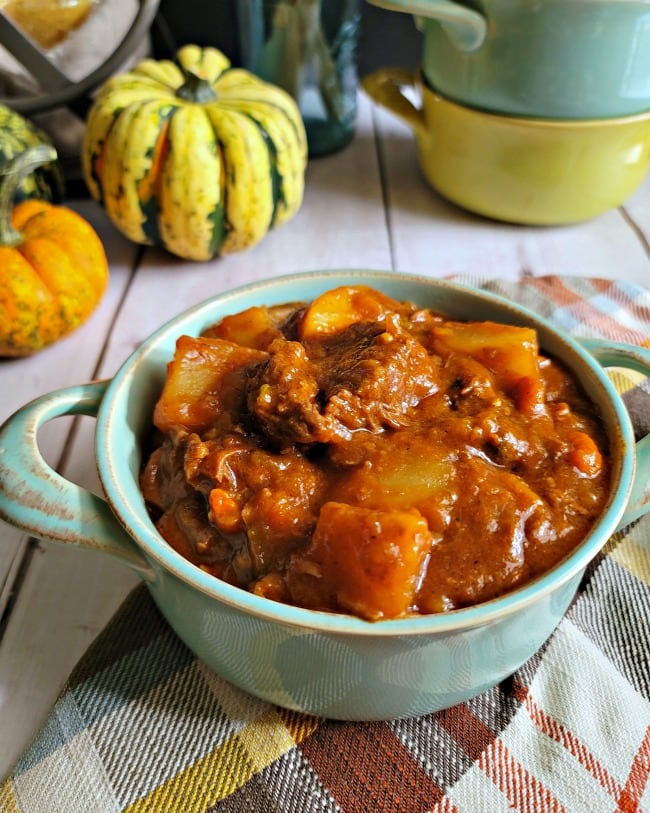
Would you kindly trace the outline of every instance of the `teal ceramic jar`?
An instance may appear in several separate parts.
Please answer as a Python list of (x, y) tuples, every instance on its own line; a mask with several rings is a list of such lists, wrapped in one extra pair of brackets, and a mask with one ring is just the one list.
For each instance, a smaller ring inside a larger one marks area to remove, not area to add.
[(414, 14), (423, 33), (422, 71), (432, 89), (457, 102), (483, 110), (513, 115), (569, 119), (605, 118), (632, 115), (650, 110), (650, 0), (470, 0), (368, 0), (385, 8)]
[[(97, 382), (54, 392), (26, 405), (0, 429), (0, 517), (39, 537), (109, 554), (140, 573), (162, 613), (179, 636), (208, 666), (247, 692), (290, 709), (335, 718), (356, 720), (389, 719), (435, 711), (468, 699), (509, 676), (546, 641), (570, 604), (585, 568), (617, 528), (650, 509), (644, 492), (650, 469), (649, 437), (636, 444), (627, 412), (599, 362), (650, 372), (650, 350), (593, 341), (585, 348), (528, 311), (491, 294), (437, 280), (386, 272), (346, 271), (295, 275), (244, 287), (198, 305), (159, 329), (132, 354), (110, 382)], [(579, 376), (589, 397), (599, 408), (608, 437), (612, 464), (612, 490), (603, 514), (579, 548), (543, 577), (499, 599), (451, 613), (379, 622), (287, 606), (259, 597), (214, 578), (179, 555), (158, 535), (148, 515), (137, 483), (144, 439), (177, 337), (182, 333), (197, 334), (220, 317), (257, 305), (310, 299), (331, 288), (348, 284), (368, 284), (396, 298), (408, 299), (460, 319), (486, 319), (536, 327), (544, 351), (560, 358)], [(37, 448), (38, 427), (60, 415), (85, 414), (97, 416), (95, 460), (105, 494), (105, 500), (64, 479), (47, 465)]]

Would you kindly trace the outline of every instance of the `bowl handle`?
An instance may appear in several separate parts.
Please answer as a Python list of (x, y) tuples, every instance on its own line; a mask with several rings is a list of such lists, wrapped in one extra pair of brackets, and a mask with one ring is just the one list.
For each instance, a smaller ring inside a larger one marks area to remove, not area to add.
[(55, 418), (67, 415), (87, 415), (95, 418), (107, 386), (106, 380), (54, 391), (30, 402), (11, 416), (0, 429), (0, 517), (18, 528), (44, 540), (70, 544), (108, 554), (115, 557), (148, 581), (153, 581), (153, 571), (131, 538), (117, 520), (106, 501), (88, 490), (67, 480), (50, 467), (41, 454), (37, 441), (37, 432), (42, 425)]
[[(596, 358), (603, 367), (617, 367), (630, 369), (650, 377), (650, 349), (639, 347), (633, 345), (595, 339), (578, 339), (579, 343)], [(617, 530), (621, 528), (650, 511), (650, 435), (646, 435), (636, 443), (636, 463), (634, 481), (627, 507), (619, 523)]]
[(409, 69), (397, 67), (387, 67), (378, 69), (364, 77), (361, 82), (362, 88), (374, 102), (385, 108), (402, 120), (418, 134), (426, 135), (427, 126), (423, 110), (415, 106), (406, 93), (409, 89), (414, 90), (418, 89), (419, 83), (416, 73)]
[(413, 14), (416, 18), (432, 19), (439, 23), (454, 46), (460, 50), (469, 52), (479, 49), (486, 39), (488, 25), (486, 18), (478, 11), (451, 0), (368, 0), (373, 5), (388, 10)]

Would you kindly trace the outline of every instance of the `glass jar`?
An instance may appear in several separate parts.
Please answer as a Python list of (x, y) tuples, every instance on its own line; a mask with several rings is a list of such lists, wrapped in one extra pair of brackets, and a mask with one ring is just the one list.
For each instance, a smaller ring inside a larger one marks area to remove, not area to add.
[(237, 26), (242, 66), (264, 79), (283, 88), (297, 101), (306, 128), (310, 157), (320, 156), (339, 150), (348, 144), (354, 136), (356, 122), (358, 79), (358, 49), (361, 0), (237, 0)]

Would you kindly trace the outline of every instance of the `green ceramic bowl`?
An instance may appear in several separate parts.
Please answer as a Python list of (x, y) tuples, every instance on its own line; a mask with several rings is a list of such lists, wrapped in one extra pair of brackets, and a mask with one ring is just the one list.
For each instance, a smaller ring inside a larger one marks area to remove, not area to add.
[(567, 121), (499, 115), (459, 104), (433, 91), (418, 74), (402, 68), (380, 68), (363, 78), (363, 87), (374, 101), (405, 122), (414, 131), (421, 173), (434, 189), (456, 205), (483, 216), (507, 222), (542, 226), (567, 224), (588, 220), (622, 204), (642, 183), (650, 167), (650, 112), (629, 117)]
[[(333, 718), (359, 720), (388, 719), (431, 712), (459, 703), (500, 682), (533, 655), (553, 631), (571, 601), (587, 565), (617, 528), (649, 510), (648, 497), (643, 492), (650, 469), (650, 444), (647, 437), (636, 445), (628, 414), (599, 362), (650, 372), (650, 350), (590, 341), (587, 349), (530, 312), (492, 294), (441, 281), (389, 272), (346, 271), (312, 273), (283, 277), (240, 288), (198, 305), (160, 328), (131, 355), (110, 382), (97, 382), (56, 391), (24, 406), (0, 429), (0, 517), (38, 537), (104, 552), (141, 573), (156, 604), (178, 635), (203, 661), (228, 680), (252, 694), (291, 709)], [(301, 609), (272, 602), (222, 582), (189, 563), (162, 540), (149, 519), (138, 485), (142, 443), (179, 333), (197, 334), (220, 317), (256, 305), (309, 299), (338, 284), (369, 284), (396, 298), (412, 300), (460, 319), (488, 319), (537, 328), (543, 350), (562, 359), (577, 375), (600, 412), (609, 437), (613, 473), (611, 494), (601, 519), (576, 551), (543, 577), (500, 599), (445, 614), (371, 623), (358, 618)], [(74, 413), (96, 416), (96, 461), (106, 500), (62, 478), (43, 460), (36, 443), (37, 428), (53, 418)]]

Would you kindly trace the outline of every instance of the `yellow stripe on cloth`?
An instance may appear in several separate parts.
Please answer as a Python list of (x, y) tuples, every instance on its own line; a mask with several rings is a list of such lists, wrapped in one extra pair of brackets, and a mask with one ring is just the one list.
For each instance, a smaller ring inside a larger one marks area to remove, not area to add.
[(635, 536), (636, 527), (632, 527), (626, 536), (614, 549), (608, 556), (627, 570), (638, 579), (650, 585), (650, 549), (646, 546), (636, 541)]
[(237, 736), (245, 750), (253, 768), (253, 773), (257, 773), (295, 746), (296, 742), (275, 709), (271, 710), (269, 714), (259, 720), (254, 724), (243, 729)]
[(20, 813), (20, 809), (17, 797), (16, 797), (12, 780), (8, 778), (0, 784), (0, 810), (3, 813)]
[(647, 377), (643, 374), (634, 370), (618, 368), (609, 368), (608, 374), (618, 393), (622, 395), (640, 384)]
[(308, 715), (287, 709), (278, 708), (278, 711), (293, 739), (298, 744), (312, 734), (323, 723), (323, 718)]
[(293, 748), (297, 743), (274, 708), (265, 715), (232, 736), (211, 753), (200, 759), (176, 776), (161, 785), (149, 794), (123, 809), (125, 813), (200, 813), (239, 789), (255, 775)]

